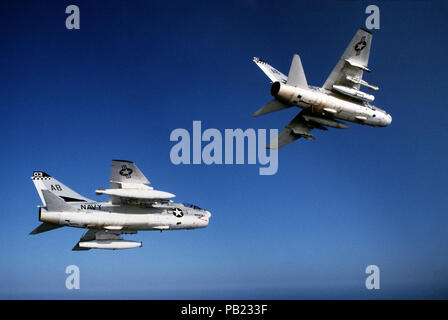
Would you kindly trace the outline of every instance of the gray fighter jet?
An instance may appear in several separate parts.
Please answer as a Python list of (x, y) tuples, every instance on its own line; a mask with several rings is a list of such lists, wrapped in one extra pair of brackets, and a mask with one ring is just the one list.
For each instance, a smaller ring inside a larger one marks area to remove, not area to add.
[(148, 180), (133, 162), (121, 160), (112, 160), (111, 175), (109, 189), (98, 189), (95, 193), (109, 196), (109, 202), (97, 202), (84, 197), (77, 193), (43, 171), (35, 171), (31, 178), (43, 203), (39, 208), (39, 219), (42, 223), (29, 234), (37, 234), (65, 226), (89, 229), (72, 250), (107, 249), (123, 249), (141, 247), (141, 242), (125, 240), (119, 235), (124, 234), (134, 234), (141, 230), (174, 230), (203, 228), (208, 225), (211, 213), (192, 204), (180, 203), (173, 203), (170, 199), (176, 196), (167, 192), (153, 189)]
[(258, 66), (272, 81), (271, 94), (275, 99), (254, 113), (254, 117), (295, 106), (302, 108), (301, 112), (291, 121), (266, 148), (277, 149), (302, 137), (309, 139), (314, 139), (313, 135), (309, 133), (312, 129), (328, 130), (327, 127), (345, 129), (349, 126), (338, 119), (376, 127), (382, 127), (390, 125), (392, 118), (387, 112), (371, 104), (375, 97), (360, 90), (361, 85), (377, 91), (378, 87), (362, 80), (363, 72), (371, 72), (367, 67), (370, 51), (372, 35), (368, 30), (359, 29), (342, 56), (321, 88), (308, 85), (300, 58), (296, 53), (293, 58), (288, 77), (264, 61), (254, 56), (253, 60)]

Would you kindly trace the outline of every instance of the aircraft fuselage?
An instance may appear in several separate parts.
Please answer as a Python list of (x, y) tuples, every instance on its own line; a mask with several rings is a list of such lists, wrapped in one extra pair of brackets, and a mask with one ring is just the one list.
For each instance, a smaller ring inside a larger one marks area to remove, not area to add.
[[(39, 218), (40, 221), (58, 225), (83, 228), (91, 228), (101, 230), (130, 230), (134, 231), (141, 230), (173, 230), (203, 228), (208, 225), (211, 214), (207, 210), (189, 208), (182, 206), (172, 206), (165, 208), (156, 208), (135, 206), (115, 205), (105, 202), (101, 203), (97, 203), (88, 204), (84, 203), (72, 204), (78, 210), (74, 211), (47, 211), (44, 207), (40, 207)], [(90, 209), (80, 209), (86, 207)]]
[(358, 100), (343, 96), (344, 99), (338, 94), (316, 87), (301, 88), (278, 82), (274, 82), (271, 88), (271, 94), (278, 100), (292, 106), (298, 106), (304, 109), (311, 108), (312, 113), (319, 115), (327, 115), (339, 119), (371, 126), (380, 127), (388, 126), (392, 121), (392, 117), (384, 111), (367, 103)]

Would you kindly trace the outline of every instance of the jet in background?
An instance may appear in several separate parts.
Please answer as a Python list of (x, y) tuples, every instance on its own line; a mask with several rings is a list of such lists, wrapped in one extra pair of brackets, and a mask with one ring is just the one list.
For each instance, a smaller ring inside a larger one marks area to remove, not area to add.
[(44, 172), (36, 170), (31, 178), (37, 190), (43, 204), (39, 209), (39, 219), (42, 223), (29, 234), (37, 234), (65, 226), (89, 229), (72, 250), (107, 249), (123, 249), (141, 247), (143, 242), (125, 240), (119, 235), (124, 234), (135, 234), (140, 230), (174, 230), (204, 228), (208, 225), (211, 213), (194, 205), (183, 203), (174, 203), (168, 199), (175, 198), (174, 194), (152, 188), (148, 180), (133, 162), (121, 160), (112, 160), (110, 184), (109, 189), (98, 189), (95, 193), (109, 196), (109, 202), (97, 202), (84, 197), (79, 194)]
[(361, 85), (376, 91), (378, 87), (362, 80), (363, 72), (371, 72), (367, 67), (371, 45), (372, 33), (360, 28), (353, 38), (342, 56), (321, 88), (308, 85), (300, 58), (297, 54), (294, 54), (288, 77), (264, 61), (254, 56), (253, 60), (258, 66), (273, 82), (270, 92), (274, 99), (266, 105), (254, 113), (253, 116), (258, 116), (295, 106), (302, 108), (301, 112), (291, 121), (266, 148), (277, 149), (302, 137), (309, 139), (315, 139), (313, 135), (309, 133), (312, 129), (328, 130), (327, 127), (345, 129), (349, 126), (338, 119), (376, 127), (384, 127), (391, 124), (392, 118), (387, 112), (371, 104), (375, 97), (360, 90)]

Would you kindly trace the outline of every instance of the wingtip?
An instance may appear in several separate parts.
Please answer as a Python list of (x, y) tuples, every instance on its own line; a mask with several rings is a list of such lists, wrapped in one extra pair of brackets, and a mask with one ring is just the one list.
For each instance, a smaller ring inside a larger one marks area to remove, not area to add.
[(362, 30), (372, 35), (372, 32), (362, 27), (359, 29)]
[(262, 108), (258, 110), (251, 115), (253, 117), (257, 117), (264, 114), (264, 113), (261, 112), (261, 110)]
[(122, 160), (114, 159), (112, 161), (120, 162), (133, 163), (135, 162), (127, 160)]

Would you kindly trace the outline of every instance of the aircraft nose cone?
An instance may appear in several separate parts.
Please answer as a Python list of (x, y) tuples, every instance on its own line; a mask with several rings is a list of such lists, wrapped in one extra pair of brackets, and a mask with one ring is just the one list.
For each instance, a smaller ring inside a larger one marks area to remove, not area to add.
[(386, 123), (387, 126), (391, 124), (392, 120), (392, 118), (390, 114), (387, 114), (387, 118)]
[(199, 216), (195, 223), (196, 225), (197, 223), (198, 227), (207, 227), (209, 223), (209, 218), (211, 217), (211, 213), (209, 211), (205, 211), (200, 217)]

